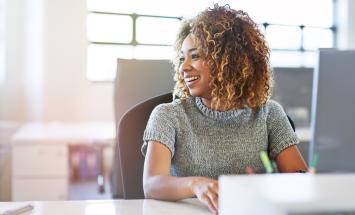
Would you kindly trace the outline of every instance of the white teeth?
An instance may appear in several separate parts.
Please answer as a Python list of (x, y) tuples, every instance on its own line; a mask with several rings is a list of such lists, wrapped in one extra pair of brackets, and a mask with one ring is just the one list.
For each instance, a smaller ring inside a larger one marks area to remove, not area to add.
[(185, 81), (188, 82), (196, 80), (200, 77), (198, 76), (191, 76), (187, 78), (185, 78)]

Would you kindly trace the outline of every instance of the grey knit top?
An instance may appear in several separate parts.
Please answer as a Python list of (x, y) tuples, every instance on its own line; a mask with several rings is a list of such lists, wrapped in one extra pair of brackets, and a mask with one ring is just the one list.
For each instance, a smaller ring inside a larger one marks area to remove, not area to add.
[(250, 109), (234, 109), (223, 112), (215, 111), (206, 107), (203, 103), (201, 98), (191, 96), (185, 100), (175, 100), (171, 103), (158, 105), (151, 114), (143, 137), (142, 153), (145, 155), (147, 147), (148, 141), (152, 140), (160, 142), (170, 150), (172, 156), (171, 165), (171, 175), (176, 176), (204, 176), (217, 179), (219, 175), (226, 174), (243, 174), (248, 166), (254, 169), (254, 171), (260, 173), (265, 172), (260, 156), (260, 151), (267, 151), (272, 160), (283, 150), (293, 145), (298, 144), (299, 141), (290, 124), (285, 113), (282, 108), (277, 102), (270, 100), (262, 106), (254, 110)]

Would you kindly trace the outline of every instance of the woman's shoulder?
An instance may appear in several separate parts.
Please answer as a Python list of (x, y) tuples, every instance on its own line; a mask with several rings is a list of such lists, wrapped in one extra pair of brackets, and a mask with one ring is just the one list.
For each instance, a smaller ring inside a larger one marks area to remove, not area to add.
[(275, 101), (276, 100), (269, 99), (263, 106), (263, 111), (267, 116), (268, 117), (275, 118), (285, 115), (285, 112), (282, 106), (279, 102)]
[(261, 111), (265, 113), (267, 115), (271, 114), (276, 113), (284, 112), (282, 105), (278, 102), (274, 100), (270, 99), (267, 102), (260, 107)]
[(269, 109), (282, 108), (281, 104), (278, 102), (274, 100), (270, 99), (265, 103), (265, 107)]
[(188, 98), (183, 100), (179, 99), (174, 99), (172, 102), (168, 103), (163, 103), (158, 105), (154, 108), (153, 112), (158, 113), (164, 113), (169, 114), (176, 113), (182, 110), (188, 101), (190, 99)]

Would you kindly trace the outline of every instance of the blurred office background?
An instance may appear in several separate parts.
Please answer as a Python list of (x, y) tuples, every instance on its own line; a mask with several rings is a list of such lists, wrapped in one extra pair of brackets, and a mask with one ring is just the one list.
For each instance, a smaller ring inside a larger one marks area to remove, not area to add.
[[(257, 22), (264, 33), (271, 49), (271, 64), (274, 69), (276, 83), (273, 98), (279, 101), (296, 123), (296, 129), (302, 137), (301, 150), (306, 158), (308, 150), (313, 69), (317, 64), (317, 49), (324, 48), (355, 49), (355, 1), (347, 0), (269, 0), (194, 1), (188, 0), (170, 1), (106, 0), (0, 0), (0, 201), (16, 200), (25, 198), (23, 192), (37, 192), (27, 188), (39, 183), (48, 189), (56, 187), (55, 193), (47, 193), (55, 199), (88, 199), (111, 198), (109, 183), (101, 183), (108, 180), (110, 173), (115, 132), (114, 117), (114, 81), (116, 73), (117, 58), (132, 59), (170, 59), (173, 55), (172, 46), (181, 17), (190, 17), (215, 2), (221, 4), (229, 3), (232, 8), (245, 10)], [(27, 168), (33, 162), (45, 165), (45, 169)], [(39, 180), (34, 181), (31, 174)], [(101, 187), (96, 186), (99, 179)]]

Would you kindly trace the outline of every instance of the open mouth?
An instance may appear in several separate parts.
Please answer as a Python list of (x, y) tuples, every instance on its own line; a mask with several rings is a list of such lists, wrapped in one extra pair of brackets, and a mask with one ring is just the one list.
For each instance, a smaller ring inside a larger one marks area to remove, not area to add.
[(189, 76), (185, 78), (185, 82), (188, 83), (192, 83), (196, 81), (201, 77), (199, 76)]

